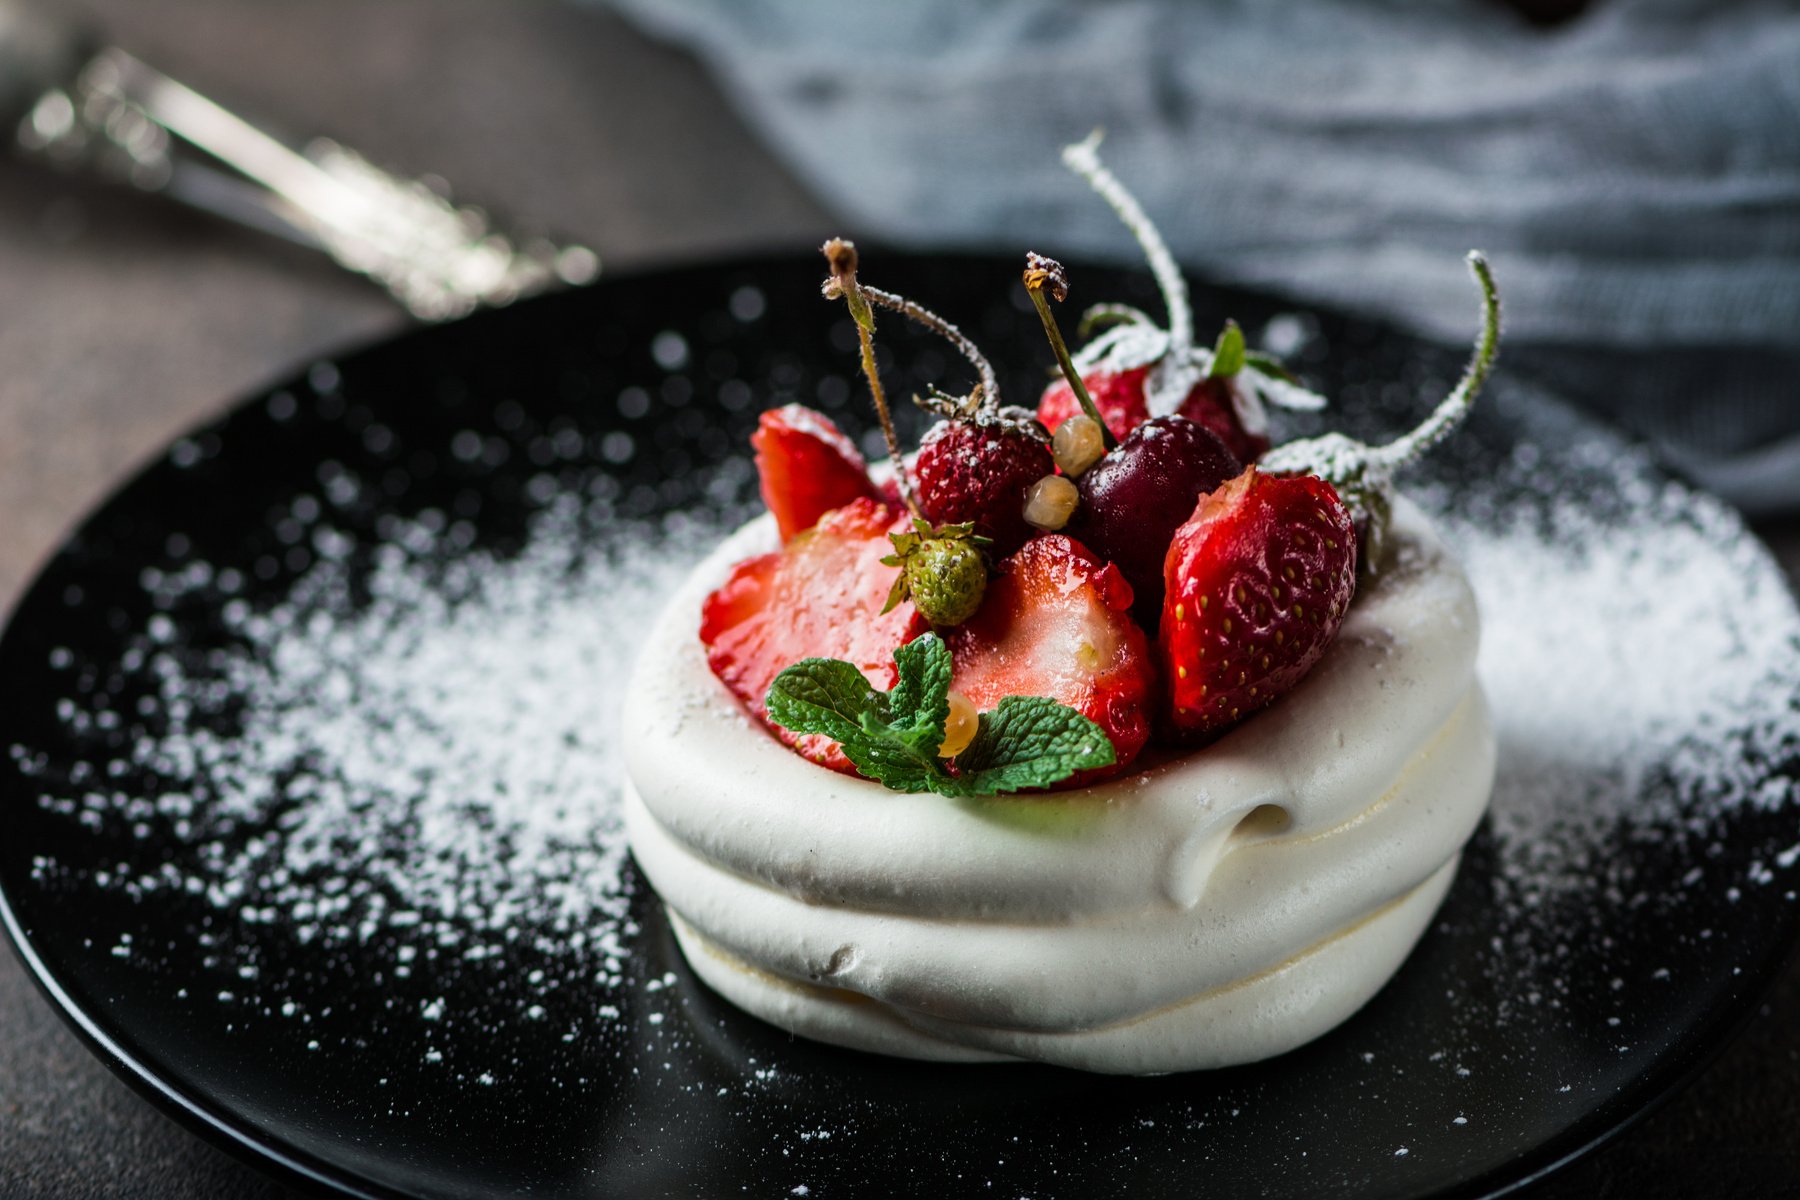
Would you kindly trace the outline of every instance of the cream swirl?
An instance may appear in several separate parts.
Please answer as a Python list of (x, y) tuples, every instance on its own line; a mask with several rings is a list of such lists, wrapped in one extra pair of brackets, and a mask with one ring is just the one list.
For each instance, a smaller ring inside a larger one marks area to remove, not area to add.
[(1479, 622), (1465, 578), (1415, 508), (1400, 502), (1390, 534), (1394, 561), (1359, 593), (1332, 648), (1295, 691), (1202, 750), (1145, 761), (1134, 775), (1059, 794), (962, 800), (904, 794), (820, 768), (779, 746), (712, 675), (695, 634), (701, 601), (735, 562), (774, 544), (772, 523), (752, 521), (696, 569), (651, 632), (630, 687), (625, 722), (628, 833), (639, 863), (677, 919), (676, 931), (696, 972), (737, 1004), (799, 1034), (881, 1052), (942, 1059), (1030, 1058), (1108, 1072), (1160, 1072), (1248, 1061), (1289, 1050), (1343, 1020), (1390, 978), (1433, 914), (1491, 791), (1495, 741), (1474, 671)]

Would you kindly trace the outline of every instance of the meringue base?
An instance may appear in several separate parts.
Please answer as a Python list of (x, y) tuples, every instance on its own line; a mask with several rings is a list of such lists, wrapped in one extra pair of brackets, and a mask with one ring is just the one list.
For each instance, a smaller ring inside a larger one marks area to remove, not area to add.
[(1474, 672), (1480, 622), (1466, 580), (1419, 511), (1397, 500), (1384, 570), (1363, 586), (1328, 652), (1291, 693), (1200, 749), (1146, 754), (1130, 774), (1062, 792), (956, 800), (901, 792), (817, 766), (784, 749), (712, 674), (695, 631), (703, 598), (738, 560), (777, 544), (771, 522), (752, 522), (697, 568), (647, 638), (622, 719), (626, 832), (638, 864), (675, 919), (681, 946), (701, 978), (737, 1005), (796, 1034), (879, 1053), (944, 1061), (1035, 1060), (1106, 1073), (1165, 1073), (1256, 1061), (1298, 1047), (1354, 1013), (1387, 982), (1428, 925), (1490, 796), (1496, 751), (1491, 717)]
[(793, 1034), (850, 1049), (921, 1060), (954, 1063), (1036, 1061), (1102, 1073), (1143, 1075), (1235, 1065), (1275, 1057), (1318, 1037), (1348, 1019), (1376, 994), (1409, 954), (1434, 915), (1453, 878), (1460, 854), (1412, 891), (1373, 914), (1270, 969), (1140, 1017), (1105, 1027), (1056, 1033), (977, 1026), (898, 1009), (856, 992), (788, 979), (759, 969), (710, 940), (669, 909), (670, 922), (688, 964), (707, 985), (739, 1008)]

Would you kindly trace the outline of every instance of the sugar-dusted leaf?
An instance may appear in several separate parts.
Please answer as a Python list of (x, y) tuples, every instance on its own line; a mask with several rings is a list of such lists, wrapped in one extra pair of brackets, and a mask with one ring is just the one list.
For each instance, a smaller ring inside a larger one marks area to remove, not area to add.
[(1241, 329), (1235, 321), (1227, 321), (1213, 350), (1213, 360), (1209, 375), (1215, 378), (1229, 378), (1238, 374), (1246, 364), (1246, 344)]

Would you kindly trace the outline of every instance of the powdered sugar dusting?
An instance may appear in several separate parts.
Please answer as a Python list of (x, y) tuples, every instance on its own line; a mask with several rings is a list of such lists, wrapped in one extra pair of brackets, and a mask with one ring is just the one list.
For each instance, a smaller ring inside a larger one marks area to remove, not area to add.
[[(139, 836), (172, 835), (188, 848), (181, 866), (103, 871), (93, 881), (140, 897), (168, 889), (199, 896), (238, 927), (278, 926), (301, 944), (354, 945), (400, 978), (506, 954), (521, 940), (537, 955), (577, 955), (596, 986), (618, 987), (632, 934), (617, 793), (622, 774), (614, 730), (638, 633), (715, 533), (678, 514), (660, 523), (607, 524), (596, 538), (575, 496), (563, 495), (542, 512), (522, 552), (508, 557), (469, 548), (467, 533), (434, 519), (386, 522), (386, 537), (365, 561), (352, 561), (352, 539), (320, 525), (311, 540), (323, 553), (280, 602), (263, 611), (237, 600), (220, 607), (231, 648), (200, 653), (182, 643), (175, 621), (154, 615), (127, 656), (127, 666), (150, 681), (163, 724), (105, 772), (160, 780), (153, 803), (98, 788), (43, 800), (97, 829), (134, 821)], [(219, 572), (202, 564), (175, 575), (148, 572), (144, 582), (161, 608), (215, 582)], [(277, 994), (256, 995), (254, 946), (238, 971), (248, 984), (228, 1000), (293, 1017), (297, 1003)], [(82, 729), (123, 719), (110, 709), (64, 706), (66, 720)], [(414, 1007), (419, 1022), (438, 1024), (456, 1016), (445, 996), (434, 993)], [(59, 870), (45, 859), (40, 878)]]
[(1625, 837), (1678, 836), (1739, 805), (1780, 806), (1791, 797), (1793, 782), (1768, 768), (1800, 750), (1800, 716), (1793, 707), (1800, 662), (1794, 601), (1760, 550), (1722, 505), (1677, 484), (1622, 474), (1620, 484), (1632, 491), (1619, 515), (1601, 515), (1578, 501), (1550, 501), (1542, 509), (1521, 505), (1452, 527), (1481, 604), (1483, 628), (1479, 670), (1496, 712), (1501, 764), (1492, 810), (1505, 880), (1526, 905), (1618, 875), (1630, 862), (1616, 851)]

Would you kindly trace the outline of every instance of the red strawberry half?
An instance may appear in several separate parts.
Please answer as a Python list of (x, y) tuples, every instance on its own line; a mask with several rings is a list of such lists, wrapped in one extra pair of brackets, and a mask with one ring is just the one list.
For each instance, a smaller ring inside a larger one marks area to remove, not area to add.
[[(767, 720), (764, 702), (771, 683), (782, 670), (808, 657), (836, 658), (856, 664), (877, 688), (888, 690), (897, 679), (892, 651), (930, 629), (909, 600), (884, 614), (880, 612), (899, 570), (879, 562), (894, 551), (888, 532), (911, 529), (909, 517), (896, 518), (882, 502), (864, 498), (829, 512), (780, 550), (737, 563), (726, 582), (705, 599), (699, 632), (713, 673), (757, 716)], [(804, 756), (838, 771), (855, 773), (836, 742), (822, 735), (797, 736), (771, 723), (772, 732)]]
[(1190, 519), (1176, 531), (1165, 561), (1165, 594), (1159, 642), (1170, 701), (1168, 721), (1180, 734), (1201, 735), (1225, 728), (1288, 692), (1318, 662), (1336, 634), (1354, 593), (1358, 544), (1351, 516), (1332, 485), (1314, 476), (1276, 477), (1251, 468), (1200, 499)]
[[(1206, 378), (1194, 385), (1175, 412), (1215, 432), (1240, 461), (1252, 462), (1270, 446), (1268, 437), (1247, 432), (1238, 418), (1233, 393), (1234, 384), (1227, 378)], [(1150, 369), (1149, 365), (1119, 372), (1097, 369), (1083, 376), (1083, 381), (1103, 418), (1117, 439), (1123, 440), (1130, 431), (1150, 417), (1144, 387)], [(1040, 401), (1038, 417), (1051, 432), (1064, 421), (1082, 411), (1067, 381), (1058, 380), (1047, 388)]]
[(751, 437), (763, 500), (775, 518), (784, 543), (815, 523), (825, 513), (857, 499), (878, 496), (863, 459), (852, 442), (825, 415), (796, 403), (762, 413), (757, 430)]
[(1022, 516), (1027, 495), (1033, 484), (1056, 469), (1050, 449), (1026, 434), (994, 426), (956, 419), (939, 422), (925, 435), (912, 471), (925, 517), (937, 525), (973, 522), (976, 534), (993, 539), (993, 554), (1003, 556), (1020, 547), (1033, 532)]
[(954, 664), (953, 685), (981, 711), (993, 710), (1007, 695), (1044, 696), (1071, 707), (1101, 726), (1113, 743), (1117, 762), (1111, 768), (1078, 774), (1059, 786), (1079, 786), (1127, 769), (1150, 735), (1156, 669), (1145, 635), (1129, 615), (1133, 597), (1131, 587), (1114, 567), (1101, 561), (1077, 541), (1058, 533), (1030, 539), (1018, 552), (1001, 562), (977, 615), (948, 633)]

